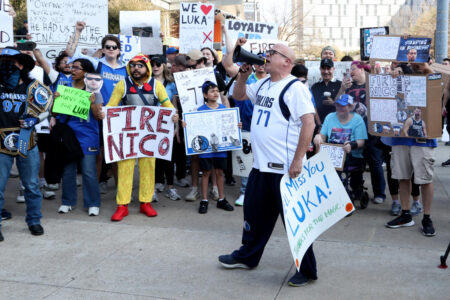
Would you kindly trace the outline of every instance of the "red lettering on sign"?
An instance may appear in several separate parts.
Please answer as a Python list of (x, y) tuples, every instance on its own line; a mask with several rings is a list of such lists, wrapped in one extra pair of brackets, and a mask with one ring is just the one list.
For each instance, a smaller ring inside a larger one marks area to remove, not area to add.
[(118, 112), (122, 111), (121, 110), (120, 106), (119, 108), (108, 108), (107, 111), (107, 120), (108, 132), (111, 133), (111, 118), (117, 117), (119, 116)]
[(133, 112), (136, 108), (136, 106), (127, 106), (129, 107), (124, 107), (123, 106), (122, 111), (126, 111), (126, 122), (125, 127), (121, 130), (124, 131), (132, 131), (136, 130), (136, 127), (131, 127), (131, 122), (132, 110)]
[(169, 137), (164, 137), (160, 142), (158, 147), (158, 151), (161, 156), (164, 156), (168, 154), (170, 147), (170, 142), (168, 138)]
[(142, 107), (140, 121), (140, 129), (143, 130), (146, 124), (147, 126), (147, 130), (150, 132), (154, 132), (153, 128), (151, 127), (150, 120), (154, 117), (155, 113), (155, 111), (149, 107), (144, 107), (146, 106)]
[(123, 160), (123, 135), (121, 132), (119, 135), (119, 146), (116, 144), (112, 135), (109, 135), (107, 139), (109, 155), (111, 162), (113, 159), (113, 155), (112, 148), (114, 147), (115, 152), (116, 152), (120, 159), (121, 160)]
[(146, 142), (149, 140), (156, 140), (156, 137), (158, 137), (154, 134), (149, 134), (145, 136), (144, 136), (141, 140), (139, 144), (139, 148), (140, 152), (148, 156), (154, 157), (154, 152), (146, 150), (144, 147), (145, 142)]
[(127, 133), (127, 138), (130, 138), (130, 153), (126, 155), (126, 158), (135, 157), (138, 155), (136, 154), (138, 153), (134, 152), (134, 141), (135, 137), (139, 136), (139, 133)]
[(158, 118), (157, 123), (157, 132), (166, 133), (166, 134), (170, 132), (168, 131), (170, 130), (164, 129), (160, 126), (163, 124), (168, 124), (166, 123), (168, 122), (163, 120), (164, 116), (169, 116), (171, 115), (171, 111), (170, 110), (166, 110), (160, 109)]

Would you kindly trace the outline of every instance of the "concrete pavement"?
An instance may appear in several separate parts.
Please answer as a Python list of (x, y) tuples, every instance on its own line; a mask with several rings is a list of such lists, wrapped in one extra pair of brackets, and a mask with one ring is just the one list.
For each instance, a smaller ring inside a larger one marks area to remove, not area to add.
[[(343, 220), (320, 236), (314, 245), (318, 266), (319, 280), (301, 288), (287, 287), (287, 280), (295, 271), (287, 240), (281, 221), (277, 225), (259, 266), (253, 270), (224, 270), (217, 262), (217, 255), (228, 253), (240, 246), (242, 226), (242, 208), (236, 207), (234, 213), (217, 209), (211, 200), (207, 215), (197, 214), (199, 202), (172, 201), (159, 194), (160, 202), (153, 204), (159, 214), (157, 218), (148, 218), (139, 213), (137, 200), (130, 204), (130, 215), (119, 223), (111, 223), (110, 218), (115, 209), (115, 193), (111, 180), (108, 194), (102, 196), (102, 205), (99, 217), (88, 217), (82, 206), (81, 188), (78, 189), (79, 204), (76, 210), (64, 215), (56, 213), (60, 203), (60, 190), (55, 200), (43, 200), (43, 224), (46, 235), (38, 237), (31, 236), (24, 221), (25, 205), (15, 203), (18, 179), (10, 179), (5, 194), (5, 207), (13, 213), (13, 219), (2, 222), (2, 232), (6, 240), (0, 243), (0, 299), (303, 299), (404, 299), (409, 298), (450, 299), (450, 269), (438, 270), (439, 256), (443, 254), (450, 240), (450, 167), (444, 168), (439, 165), (450, 155), (450, 148), (441, 144), (436, 150), (436, 168), (435, 195), (431, 216), (437, 231), (436, 237), (424, 237), (420, 232), (420, 217), (415, 217), (416, 225), (408, 228), (388, 229), (383, 225), (392, 218), (388, 213), (391, 205), (390, 197), (381, 206), (370, 203), (368, 209), (356, 211), (352, 216)], [(238, 194), (238, 186), (225, 188), (227, 199), (232, 203)], [(187, 194), (187, 189), (177, 188), (182, 195)], [(366, 173), (366, 185), (370, 187), (370, 180)], [(134, 189), (133, 196), (138, 199), (138, 190)]]

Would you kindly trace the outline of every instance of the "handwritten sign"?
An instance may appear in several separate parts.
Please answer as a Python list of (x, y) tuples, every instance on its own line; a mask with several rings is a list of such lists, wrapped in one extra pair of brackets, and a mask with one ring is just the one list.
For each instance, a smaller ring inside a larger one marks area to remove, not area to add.
[(232, 163), (233, 175), (238, 176), (244, 177), (248, 177), (251, 170), (253, 166), (253, 155), (251, 145), (251, 136), (250, 132), (242, 132), (242, 149), (233, 151), (232, 154)]
[(400, 37), (382, 36), (373, 36), (373, 42), (370, 55), (370, 59), (377, 59), (394, 60), (397, 58), (398, 50), (400, 43)]
[(226, 29), (229, 37), (234, 43), (238, 38), (243, 37), (249, 40), (263, 39), (270, 40), (278, 40), (278, 25), (274, 23), (262, 23), (250, 21), (240, 20), (226, 19)]
[(86, 27), (81, 34), (79, 42), (79, 47), (90, 48), (95, 48), (99, 46), (103, 37), (108, 34), (108, 0), (102, 0), (95, 1), (85, 0), (76, 1), (66, 0), (61, 0), (57, 1), (51, 0), (27, 0), (27, 6), (29, 27), (29, 31), (34, 42), (41, 46), (53, 47), (60, 46), (65, 46), (75, 29), (75, 25), (77, 21), (86, 21)]
[(370, 60), (383, 60), (403, 62), (410, 62), (423, 63), (428, 61), (432, 38), (416, 37), (411, 37), (389, 36), (378, 35), (373, 37), (373, 43), (370, 56)]
[(298, 271), (302, 258), (307, 250), (317, 237), (351, 212), (355, 210), (341, 181), (338, 176), (326, 151), (321, 151), (308, 160), (304, 165), (301, 174), (295, 179), (290, 178), (288, 174), (284, 175), (281, 181), (280, 186), (287, 234), (294, 261)]
[(388, 122), (395, 123), (397, 122), (397, 101), (388, 99), (372, 99), (370, 102), (370, 117), (372, 121)]
[(9, 1), (0, 1), (0, 48), (3, 48), (9, 46), (13, 46), (14, 44), (13, 22), (13, 18), (9, 15), (10, 8)]
[[(310, 86), (315, 83), (319, 81), (321, 77), (320, 68), (320, 61), (305, 61), (305, 65), (308, 69), (308, 81)], [(334, 74), (334, 78), (338, 80), (342, 81), (346, 72), (350, 70), (352, 62), (334, 62), (334, 67), (335, 69)]]
[(243, 45), (243, 48), (248, 51), (252, 53), (258, 54), (259, 53), (264, 53), (271, 49), (276, 44), (282, 44), (287, 46), (288, 44), (287, 42), (276, 40), (259, 39), (256, 39), (252, 40), (247, 40), (246, 44)]
[(346, 155), (345, 151), (342, 145), (324, 143), (320, 145), (320, 151), (326, 151), (328, 154), (335, 169), (339, 171), (343, 171)]
[(360, 28), (360, 40), (361, 50), (360, 54), (362, 58), (360, 59), (363, 60), (369, 60), (369, 59), (371, 52), (373, 41), (374, 36), (381, 35), (385, 35), (389, 34), (389, 27), (373, 27), (371, 28)]
[(426, 102), (427, 96), (427, 88), (426, 77), (422, 76), (409, 76), (409, 82), (408, 89), (405, 94), (405, 99), (407, 106), (422, 107), (426, 107), (427, 101)]
[(136, 36), (124, 35), (118, 35), (121, 45), (121, 56), (120, 58), (123, 62), (128, 63), (130, 59), (137, 55), (137, 54), (141, 53), (141, 41), (140, 37)]
[(183, 112), (189, 112), (196, 111), (198, 107), (204, 104), (204, 99), (203, 94), (201, 88), (205, 81), (210, 81), (216, 83), (214, 72), (213, 68), (203, 68), (194, 70), (174, 73), (174, 77), (178, 92), (181, 105), (182, 105)]
[(171, 160), (172, 152), (172, 145), (174, 133), (174, 124), (171, 117), (175, 113), (175, 109), (171, 108), (148, 106), (121, 106), (119, 107), (102, 107), (106, 117), (103, 121), (103, 131), (105, 150), (104, 156), (106, 163), (116, 162), (122, 160), (133, 159), (143, 157), (153, 157), (166, 160)]
[(209, 153), (233, 150), (238, 149), (242, 149), (242, 139), (240, 129), (238, 128), (239, 118), (239, 108), (231, 108), (229, 109), (216, 109), (212, 110), (183, 113), (183, 119), (186, 123), (185, 129), (184, 127), (186, 152), (187, 155), (194, 155), (204, 153)]
[(179, 38), (180, 53), (187, 53), (193, 49), (199, 49), (206, 47), (213, 48), (214, 34), (214, 18), (215, 10), (213, 4), (199, 3), (193, 3), (181, 2), (180, 5), (180, 40)]
[(394, 98), (396, 97), (398, 91), (397, 88), (397, 78), (393, 78), (392, 76), (388, 75), (382, 75), (370, 74), (369, 77), (370, 82), (370, 86), (369, 93), (370, 97)]
[(67, 87), (59, 84), (56, 91), (60, 93), (59, 97), (55, 98), (53, 107), (52, 112), (75, 116), (80, 118), (86, 120), (88, 119), (91, 101), (89, 100), (91, 93), (86, 91), (70, 87)]
[(121, 35), (124, 35), (140, 37), (140, 48), (144, 54), (162, 54), (163, 50), (162, 41), (160, 35), (161, 21), (160, 10), (155, 10), (153, 11), (120, 11), (119, 19)]

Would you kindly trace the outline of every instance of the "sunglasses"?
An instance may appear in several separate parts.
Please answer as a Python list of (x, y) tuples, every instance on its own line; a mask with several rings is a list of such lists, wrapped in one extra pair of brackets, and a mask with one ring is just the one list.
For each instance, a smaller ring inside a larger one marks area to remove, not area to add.
[(73, 66), (69, 69), (77, 71), (83, 70), (81, 67), (75, 66)]
[(151, 62), (151, 65), (152, 67), (156, 65), (157, 67), (161, 67), (162, 63), (160, 62)]
[(143, 64), (139, 63), (130, 63), (130, 67), (132, 68), (136, 68), (140, 69), (145, 67)]
[(105, 45), (105, 49), (110, 50), (117, 50), (118, 48), (118, 46), (117, 45), (113, 46), (109, 45)]
[(291, 59), (284, 54), (274, 49), (271, 49), (267, 51), (266, 54), (270, 55), (268, 56), (273, 56), (274, 54), (278, 54), (290, 60)]
[(102, 78), (94, 77), (86, 77), (86, 80), (91, 81), (95, 81), (99, 82), (102, 81)]

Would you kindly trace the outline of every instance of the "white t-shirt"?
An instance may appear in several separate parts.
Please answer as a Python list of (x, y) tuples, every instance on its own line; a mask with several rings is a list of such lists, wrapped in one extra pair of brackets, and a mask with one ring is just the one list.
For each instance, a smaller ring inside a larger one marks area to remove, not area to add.
[[(265, 79), (261, 80), (254, 84), (247, 86), (246, 91), (247, 95), (254, 105), (251, 128), (252, 150), (254, 157), (253, 167), (263, 172), (283, 174), (287, 173), (294, 156), (298, 143), (302, 125), (300, 118), (306, 114), (315, 112), (314, 106), (311, 100), (312, 96), (308, 88), (299, 81), (294, 83), (289, 87), (284, 95), (284, 101), (289, 109), (290, 115), (289, 120), (286, 120), (280, 107), (279, 98), (284, 87), (296, 77), (290, 75), (280, 81), (274, 82)], [(256, 94), (259, 88), (258, 95)]]

